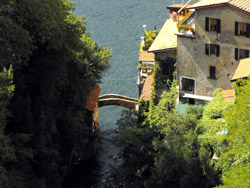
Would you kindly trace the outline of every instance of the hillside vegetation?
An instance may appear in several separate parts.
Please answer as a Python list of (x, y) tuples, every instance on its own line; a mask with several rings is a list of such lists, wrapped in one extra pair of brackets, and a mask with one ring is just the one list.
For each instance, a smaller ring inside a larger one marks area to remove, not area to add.
[(149, 103), (142, 99), (139, 103), (140, 109), (137, 120), (125, 113), (123, 118), (118, 122), (120, 125), (120, 133), (117, 139), (120, 145), (123, 149), (121, 156), (124, 160), (123, 164), (114, 172), (114, 181), (122, 183), (127, 187), (168, 188), (188, 188), (201, 187), (206, 188), (217, 187), (221, 188), (242, 187), (248, 188), (250, 185), (250, 175), (249, 171), (250, 167), (250, 111), (249, 107), (250, 95), (250, 80), (238, 82), (235, 87), (236, 93), (236, 98), (234, 102), (225, 102), (219, 91), (219, 89), (215, 91), (213, 100), (205, 105), (204, 108), (198, 107), (190, 107), (185, 114), (179, 114), (176, 110), (176, 100), (177, 94), (175, 81), (173, 82), (169, 92), (164, 92), (157, 103), (153, 88), (153, 94)]
[(78, 17), (72, 13), (74, 7), (72, 3), (66, 0), (1, 0), (0, 5), (0, 120), (0, 187), (18, 188), (61, 187), (63, 180), (78, 161), (92, 158), (95, 154), (93, 142), (95, 136), (92, 132), (91, 126), (86, 124), (86, 116), (83, 110), (90, 91), (95, 85), (99, 83), (103, 72), (109, 67), (111, 52), (106, 48), (98, 46), (86, 31), (86, 23), (83, 17)]

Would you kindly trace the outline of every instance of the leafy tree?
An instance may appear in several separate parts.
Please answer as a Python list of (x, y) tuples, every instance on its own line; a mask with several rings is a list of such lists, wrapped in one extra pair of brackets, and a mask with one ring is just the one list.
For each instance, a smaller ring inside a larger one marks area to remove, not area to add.
[(236, 87), (236, 99), (235, 104), (230, 111), (226, 113), (226, 115), (228, 134), (226, 138), (228, 140), (229, 144), (225, 149), (219, 159), (217, 168), (222, 169), (222, 177), (223, 185), (217, 187), (249, 187), (250, 185), (250, 172), (249, 174), (250, 164), (250, 118), (249, 102), (250, 94), (250, 83), (249, 79), (245, 80), (243, 84), (239, 83)]
[(4, 187), (60, 187), (67, 174), (79, 160), (95, 156), (94, 149), (95, 136), (87, 122), (84, 108), (88, 96), (92, 88), (99, 83), (103, 72), (108, 69), (111, 53), (108, 49), (98, 46), (91, 36), (85, 32), (86, 24), (84, 17), (80, 18), (73, 14), (74, 7), (72, 3), (66, 0), (5, 0), (0, 3), (0, 70), (13, 64), (13, 82), (15, 86), (14, 96), (7, 107), (11, 114), (5, 127), (5, 134), (10, 140), (16, 155), (16, 160), (10, 163), (7, 170), (8, 176)]
[(0, 176), (0, 185), (2, 188), (7, 178), (7, 174), (6, 170), (7, 166), (8, 163), (15, 160), (15, 156), (14, 151), (12, 145), (11, 147), (10, 139), (5, 133), (5, 128), (7, 124), (7, 117), (10, 116), (9, 112), (7, 107), (12, 96), (13, 96), (14, 86), (12, 83), (13, 76), (12, 72), (12, 68), (11, 66), (9, 70), (5, 69), (0, 74), (0, 151), (1, 155), (0, 156), (0, 169), (1, 167)]
[(208, 167), (208, 163), (202, 164), (200, 157), (200, 149), (201, 147), (196, 134), (195, 131), (197, 124), (197, 117), (189, 114), (184, 115), (179, 115), (175, 110), (177, 91), (174, 83), (171, 87), (169, 92), (163, 93), (162, 98), (159, 103), (154, 109), (150, 125), (157, 128), (158, 136), (154, 138), (153, 143), (155, 152), (154, 165), (151, 172), (151, 178), (145, 182), (146, 187), (210, 187), (215, 184), (212, 179), (214, 179), (213, 174), (207, 175), (205, 170), (203, 169)]
[(203, 114), (203, 118), (206, 119), (214, 119), (223, 117), (223, 112), (227, 111), (232, 106), (233, 102), (229, 101), (224, 101), (224, 100), (220, 92), (222, 90), (220, 89), (216, 89), (213, 94), (213, 100), (210, 102), (206, 104)]

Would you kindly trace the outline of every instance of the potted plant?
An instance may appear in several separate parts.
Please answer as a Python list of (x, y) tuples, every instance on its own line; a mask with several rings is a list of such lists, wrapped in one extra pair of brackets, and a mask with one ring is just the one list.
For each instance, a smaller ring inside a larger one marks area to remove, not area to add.
[(189, 30), (193, 33), (191, 34), (195, 35), (195, 31), (193, 27), (191, 26), (190, 25)]
[(186, 25), (183, 27), (184, 31), (188, 31), (189, 29), (190, 28)]
[(184, 32), (183, 31), (184, 26), (183, 25), (179, 25), (178, 27), (178, 31), (180, 32)]

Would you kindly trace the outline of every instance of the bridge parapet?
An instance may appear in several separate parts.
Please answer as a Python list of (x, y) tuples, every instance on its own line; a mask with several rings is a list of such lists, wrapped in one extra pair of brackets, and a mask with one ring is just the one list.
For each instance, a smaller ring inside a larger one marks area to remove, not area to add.
[(138, 99), (121, 95), (115, 94), (106, 94), (101, 96), (100, 95), (98, 102), (98, 107), (101, 107), (111, 105), (116, 105), (125, 107), (131, 109), (136, 109), (136, 107), (138, 103)]

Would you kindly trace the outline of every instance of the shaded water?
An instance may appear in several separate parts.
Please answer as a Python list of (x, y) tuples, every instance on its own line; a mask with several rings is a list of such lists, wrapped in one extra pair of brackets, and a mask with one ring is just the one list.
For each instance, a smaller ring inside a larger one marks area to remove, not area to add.
[[(168, 17), (168, 11), (166, 7), (174, 2), (179, 4), (183, 0), (98, 0), (71, 0), (77, 3), (75, 13), (79, 16), (84, 16), (88, 24), (87, 29), (88, 32), (93, 32), (92, 36), (99, 45), (112, 49), (113, 55), (111, 62), (111, 67), (102, 79), (102, 89), (101, 94), (105, 94), (114, 93), (138, 98), (138, 90), (136, 84), (137, 76), (138, 57), (140, 38), (144, 33), (142, 25), (146, 24), (148, 29), (154, 29), (155, 26), (160, 29)], [(99, 161), (101, 164), (100, 176), (99, 180), (98, 187), (106, 187), (111, 166), (119, 164), (119, 158), (117, 161), (117, 154), (119, 153), (119, 149), (113, 143), (113, 138), (109, 131), (117, 128), (116, 122), (121, 116), (122, 111), (125, 108), (114, 106), (113, 106), (99, 108), (100, 133), (101, 141), (100, 156)]]

